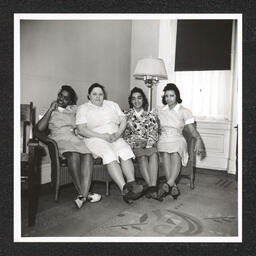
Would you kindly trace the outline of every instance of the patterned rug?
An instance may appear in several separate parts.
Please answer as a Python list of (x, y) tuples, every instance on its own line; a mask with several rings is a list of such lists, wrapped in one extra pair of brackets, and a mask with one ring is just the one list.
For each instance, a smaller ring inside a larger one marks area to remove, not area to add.
[[(131, 206), (124, 203), (118, 191), (112, 188), (110, 197), (104, 197), (102, 201), (98, 203), (89, 203), (79, 210), (76, 209), (72, 201), (65, 198), (65, 202), (56, 203), (47, 208), (47, 200), (42, 200), (40, 204), (45, 204), (43, 210), (38, 213), (36, 226), (31, 228), (26, 227), (26, 218), (23, 218), (22, 224), (22, 235), (28, 237), (49, 237), (54, 236), (59, 237), (72, 236), (95, 237), (164, 237), (179, 237), (184, 236), (188, 237), (197, 236), (237, 236), (238, 232), (237, 203), (237, 185), (235, 180), (224, 177), (209, 176), (197, 177), (195, 190), (191, 190), (187, 183), (184, 182), (179, 184), (181, 194), (176, 201), (171, 196), (167, 196), (163, 202), (161, 202), (143, 197), (135, 202)], [(96, 187), (97, 192), (99, 188)]]

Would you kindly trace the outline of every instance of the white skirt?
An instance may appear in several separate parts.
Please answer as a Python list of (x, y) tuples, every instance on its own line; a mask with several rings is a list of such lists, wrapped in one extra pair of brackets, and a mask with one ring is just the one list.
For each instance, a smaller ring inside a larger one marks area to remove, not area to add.
[(189, 156), (187, 150), (187, 144), (185, 138), (181, 135), (175, 135), (177, 136), (172, 136), (168, 137), (164, 136), (160, 136), (160, 138), (157, 145), (158, 152), (177, 153), (180, 155), (182, 164), (184, 166), (186, 166), (188, 161)]
[(102, 139), (93, 137), (94, 138), (88, 138), (84, 139), (85, 143), (88, 148), (93, 154), (94, 158), (101, 157), (103, 160), (103, 164), (109, 164), (110, 162), (117, 161), (119, 162), (119, 157), (123, 160), (127, 160), (131, 158), (134, 158), (135, 156), (132, 150), (128, 144), (121, 138), (120, 138), (116, 141), (111, 143), (106, 141)]

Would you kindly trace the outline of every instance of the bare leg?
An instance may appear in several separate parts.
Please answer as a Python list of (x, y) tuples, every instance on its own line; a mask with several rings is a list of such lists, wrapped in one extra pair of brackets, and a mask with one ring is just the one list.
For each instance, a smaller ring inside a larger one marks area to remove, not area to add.
[(121, 168), (117, 161), (114, 161), (108, 164), (107, 165), (108, 172), (111, 177), (118, 186), (122, 192), (125, 184), (125, 182)]
[(177, 153), (173, 153), (170, 155), (171, 161), (171, 174), (168, 179), (167, 182), (170, 186), (176, 185), (175, 184), (175, 182), (180, 172), (181, 168), (181, 158), (179, 154)]
[(80, 154), (81, 160), (81, 182), (80, 180), (81, 186), (81, 191), (82, 195), (86, 198), (88, 194), (90, 188), (91, 182), (92, 173), (93, 167), (93, 159), (91, 154)]
[(82, 194), (80, 182), (80, 154), (75, 152), (67, 152), (63, 154), (67, 159), (68, 165), (68, 169), (70, 176), (71, 174), (72, 180), (76, 189), (78, 193), (78, 194)]
[(157, 153), (155, 153), (150, 156), (149, 157), (149, 170), (150, 182), (149, 186), (156, 186), (157, 182), (158, 174), (158, 157)]
[(146, 156), (140, 156), (142, 157), (137, 157), (137, 160), (139, 165), (139, 169), (141, 174), (143, 178), (149, 187), (150, 185), (151, 187), (151, 181), (149, 173), (149, 168), (148, 157)]
[(162, 153), (161, 151), (161, 154), (163, 162), (163, 168), (165, 175), (167, 181), (168, 181), (170, 176), (171, 176), (171, 158), (169, 153), (164, 152)]
[(121, 158), (121, 164), (122, 170), (126, 178), (127, 182), (130, 182), (135, 180), (134, 169), (134, 167), (133, 163), (131, 159), (126, 160), (122, 160)]
[(175, 181), (179, 174), (181, 166), (181, 159), (178, 153), (162, 153), (163, 159), (163, 165), (164, 171), (166, 175), (167, 183), (171, 186), (175, 185)]

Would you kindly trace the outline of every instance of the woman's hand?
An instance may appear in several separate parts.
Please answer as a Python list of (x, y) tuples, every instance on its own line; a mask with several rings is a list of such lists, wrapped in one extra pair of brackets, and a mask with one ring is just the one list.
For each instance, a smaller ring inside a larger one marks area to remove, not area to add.
[(113, 142), (117, 140), (121, 137), (121, 134), (118, 132), (114, 132), (116, 133), (111, 134), (111, 142)]
[(204, 145), (200, 137), (199, 136), (196, 140), (195, 146), (195, 150), (194, 150), (198, 156), (199, 154), (201, 159), (201, 160), (205, 158), (206, 157), (206, 153), (205, 150)]
[(49, 108), (42, 118), (40, 119), (36, 125), (36, 129), (39, 131), (45, 131), (47, 129), (49, 120), (53, 111), (57, 108), (57, 102), (56, 100), (52, 102)]
[(112, 134), (104, 133), (100, 135), (102, 136), (101, 137), (102, 139), (107, 141), (108, 142), (113, 142), (113, 138)]
[(147, 140), (141, 139), (136, 139), (134, 140), (135, 146), (135, 148), (145, 148), (147, 144)]
[(54, 111), (58, 106), (57, 101), (56, 100), (52, 102), (49, 109), (50, 111)]

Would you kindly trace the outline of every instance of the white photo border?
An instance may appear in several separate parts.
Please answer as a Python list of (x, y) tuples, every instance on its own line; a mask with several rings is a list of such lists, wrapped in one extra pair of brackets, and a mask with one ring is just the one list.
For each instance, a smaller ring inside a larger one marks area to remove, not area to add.
[[(194, 242), (233, 243), (242, 242), (242, 14), (238, 13), (230, 14), (214, 14), (206, 13), (202, 14), (198, 13), (194, 14), (118, 14), (114, 13), (98, 14), (32, 14), (34, 13), (27, 14), (15, 13), (14, 16), (14, 146), (14, 199), (13, 203), (14, 209), (14, 237), (14, 242), (86, 242), (90, 243), (97, 242), (133, 242), (138, 243), (143, 242), (156, 243), (169, 243), (173, 242), (188, 243)], [(228, 19), (237, 20), (237, 29), (238, 79), (238, 102), (237, 106), (238, 120), (238, 169), (237, 171), (238, 179), (238, 236), (224, 237), (21, 237), (21, 198), (20, 191), (21, 187), (20, 182), (20, 123), (20, 20), (29, 20), (108, 20), (135, 20), (188, 19)]]

